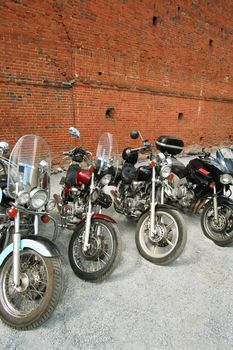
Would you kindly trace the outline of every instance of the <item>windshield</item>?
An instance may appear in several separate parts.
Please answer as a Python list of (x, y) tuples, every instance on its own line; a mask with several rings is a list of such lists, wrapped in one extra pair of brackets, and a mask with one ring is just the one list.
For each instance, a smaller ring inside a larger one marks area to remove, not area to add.
[(49, 192), (50, 179), (51, 157), (49, 146), (43, 138), (39, 136), (33, 135), (25, 135), (19, 139), (12, 151), (10, 157), (8, 173), (8, 193), (12, 198), (16, 198), (19, 192), (23, 191), (30, 192), (33, 188), (37, 187), (45, 189)]
[(212, 163), (215, 166), (221, 171), (224, 173), (231, 174), (233, 174), (233, 151), (229, 148), (223, 148), (216, 151), (216, 159), (213, 160)]
[(117, 145), (116, 141), (111, 133), (105, 133), (101, 135), (101, 136), (98, 143), (96, 155), (96, 161), (100, 168), (100, 170), (113, 166), (117, 169), (118, 168)]

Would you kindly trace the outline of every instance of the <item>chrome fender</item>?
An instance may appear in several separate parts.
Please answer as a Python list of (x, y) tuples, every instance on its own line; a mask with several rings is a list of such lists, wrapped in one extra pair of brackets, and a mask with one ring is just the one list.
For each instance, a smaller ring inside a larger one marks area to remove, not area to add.
[[(19, 249), (22, 250), (26, 248), (29, 248), (35, 251), (41, 255), (45, 257), (51, 257), (60, 256), (61, 254), (59, 250), (55, 244), (47, 238), (40, 236), (29, 235), (27, 238), (21, 239)], [(0, 266), (2, 265), (5, 260), (13, 251), (13, 243), (12, 243), (6, 247), (0, 255)]]

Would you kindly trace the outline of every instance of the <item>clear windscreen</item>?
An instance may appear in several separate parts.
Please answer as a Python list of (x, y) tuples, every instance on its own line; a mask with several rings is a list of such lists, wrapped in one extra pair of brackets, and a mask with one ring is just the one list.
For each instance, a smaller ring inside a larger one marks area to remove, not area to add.
[(220, 170), (225, 173), (229, 174), (233, 174), (233, 151), (229, 148), (223, 148), (216, 151), (216, 158), (213, 162), (214, 165)]
[(49, 191), (50, 181), (51, 157), (50, 151), (49, 147), (47, 143), (42, 137), (34, 135), (25, 135), (19, 139), (12, 151), (10, 157), (9, 161), (8, 178), (8, 193), (12, 198), (16, 198), (18, 194), (22, 191), (30, 192), (33, 188), (37, 187), (42, 188)]
[(96, 162), (101, 170), (104, 169), (108, 167), (114, 166), (117, 171), (118, 165), (118, 154), (117, 143), (112, 134), (110, 133), (105, 133), (101, 135), (101, 136), (98, 143), (96, 155)]

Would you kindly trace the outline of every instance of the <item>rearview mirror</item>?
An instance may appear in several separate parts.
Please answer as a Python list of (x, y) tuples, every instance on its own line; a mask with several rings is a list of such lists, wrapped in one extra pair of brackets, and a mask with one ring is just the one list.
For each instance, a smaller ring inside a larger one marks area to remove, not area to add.
[(80, 131), (74, 127), (70, 127), (69, 130), (69, 132), (71, 135), (79, 138), (80, 136)]
[(130, 137), (133, 139), (137, 139), (139, 136), (139, 132), (135, 130), (133, 130), (132, 132), (131, 130)]

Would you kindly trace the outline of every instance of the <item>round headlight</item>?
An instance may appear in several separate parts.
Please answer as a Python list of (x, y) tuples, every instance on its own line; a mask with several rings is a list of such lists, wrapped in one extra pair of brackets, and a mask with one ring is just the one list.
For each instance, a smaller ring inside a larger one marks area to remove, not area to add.
[(48, 195), (47, 192), (41, 189), (37, 188), (36, 188), (32, 190), (30, 194), (31, 201), (31, 205), (33, 209), (39, 209), (45, 205), (48, 199)]
[(50, 211), (54, 210), (56, 206), (56, 202), (52, 199), (50, 200), (49, 201), (46, 206), (46, 210), (49, 211)]
[(92, 192), (91, 197), (91, 202), (94, 203), (95, 203), (99, 196), (99, 191), (96, 189)]
[(104, 186), (109, 184), (111, 180), (111, 175), (109, 174), (107, 174), (103, 176), (100, 181), (100, 185)]
[(18, 193), (17, 201), (19, 203), (17, 204), (24, 205), (29, 202), (30, 196), (30, 194), (28, 192), (22, 191)]
[(161, 177), (166, 178), (170, 175), (171, 171), (171, 167), (167, 165), (166, 165), (162, 167), (160, 171), (160, 176), (163, 176)]
[(229, 174), (224, 174), (220, 176), (220, 182), (225, 185), (232, 183), (233, 183), (233, 177)]

